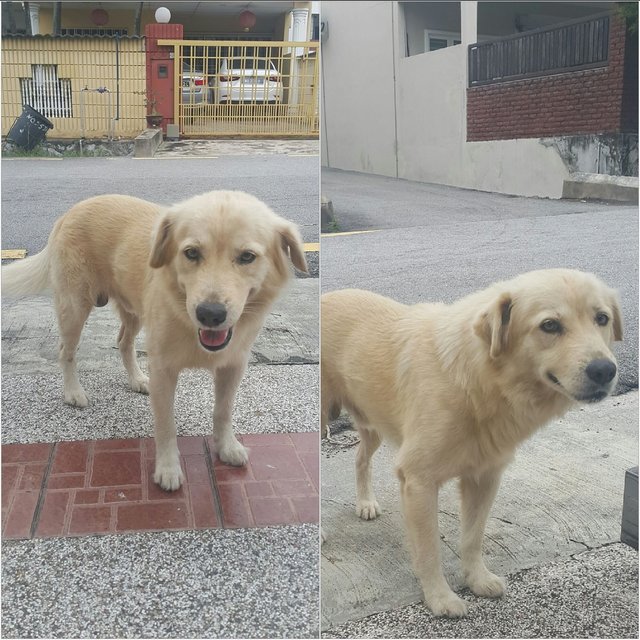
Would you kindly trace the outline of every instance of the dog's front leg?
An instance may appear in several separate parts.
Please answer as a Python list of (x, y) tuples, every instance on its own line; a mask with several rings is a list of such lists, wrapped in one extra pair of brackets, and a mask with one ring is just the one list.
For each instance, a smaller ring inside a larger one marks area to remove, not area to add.
[(167, 491), (172, 491), (177, 489), (182, 485), (183, 475), (180, 463), (174, 414), (174, 399), (178, 376), (178, 371), (160, 368), (150, 359), (149, 367), (150, 371), (149, 382), (150, 399), (154, 418), (155, 440), (156, 452), (154, 481)]
[(248, 460), (248, 453), (241, 443), (236, 439), (232, 429), (232, 412), (238, 387), (246, 370), (246, 361), (238, 365), (232, 365), (214, 370), (215, 400), (213, 418), (213, 439), (216, 452), (221, 461), (237, 466), (245, 465)]
[(468, 586), (477, 596), (494, 597), (499, 597), (503, 595), (505, 588), (504, 580), (489, 571), (485, 565), (482, 556), (482, 546), (487, 519), (500, 483), (502, 468), (486, 472), (478, 477), (460, 477), (461, 507), (461, 558), (464, 575)]
[(401, 450), (397, 473), (400, 480), (402, 505), (413, 563), (415, 572), (419, 579), (424, 593), (425, 602), (435, 616), (461, 617), (467, 614), (467, 604), (453, 592), (447, 582), (442, 571), (440, 552), (440, 543), (438, 523), (438, 484), (434, 481), (428, 480), (411, 470), (411, 463), (403, 464)]

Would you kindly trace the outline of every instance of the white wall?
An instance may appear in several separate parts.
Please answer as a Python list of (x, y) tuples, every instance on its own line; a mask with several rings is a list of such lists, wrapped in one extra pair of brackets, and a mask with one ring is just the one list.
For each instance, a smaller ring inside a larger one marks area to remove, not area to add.
[(328, 23), (328, 39), (322, 43), (322, 162), (332, 167), (396, 177), (394, 83), (394, 42), (392, 24), (393, 3), (372, 1), (361, 2), (323, 1), (321, 7), (321, 21)]
[(561, 197), (563, 180), (570, 174), (557, 151), (542, 144), (536, 139), (478, 142), (466, 142), (466, 76), (459, 71), (466, 66), (466, 47), (456, 46), (400, 60), (397, 69), (398, 177), (416, 181), (437, 183), (474, 189), (528, 196)]
[(466, 143), (466, 83), (467, 48), (463, 45), (404, 58), (405, 13), (393, 2), (373, 2), (323, 1), (321, 19), (329, 22), (329, 38), (323, 45), (323, 92), (322, 165), (335, 168), (516, 195), (561, 198), (562, 184), (569, 173), (557, 150), (534, 139)]

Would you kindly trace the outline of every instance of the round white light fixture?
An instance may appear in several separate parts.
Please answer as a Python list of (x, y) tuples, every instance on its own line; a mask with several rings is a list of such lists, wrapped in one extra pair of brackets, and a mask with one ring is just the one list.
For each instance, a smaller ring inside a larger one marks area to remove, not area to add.
[(156, 22), (164, 24), (169, 22), (171, 18), (171, 14), (169, 10), (165, 7), (159, 7), (155, 13), (155, 18)]

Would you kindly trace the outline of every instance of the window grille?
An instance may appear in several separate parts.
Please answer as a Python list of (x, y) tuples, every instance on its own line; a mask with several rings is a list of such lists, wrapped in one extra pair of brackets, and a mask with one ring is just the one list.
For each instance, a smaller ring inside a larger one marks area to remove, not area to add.
[(129, 31), (125, 28), (61, 28), (61, 35), (66, 36), (127, 36)]
[(28, 105), (46, 117), (69, 118), (73, 116), (72, 107), (71, 80), (58, 78), (57, 71), (57, 65), (38, 65), (32, 65), (32, 78), (20, 78), (22, 103)]

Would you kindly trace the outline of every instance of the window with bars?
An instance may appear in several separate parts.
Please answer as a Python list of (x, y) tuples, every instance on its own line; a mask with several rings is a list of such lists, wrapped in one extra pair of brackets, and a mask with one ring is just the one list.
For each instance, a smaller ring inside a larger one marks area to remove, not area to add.
[(32, 78), (20, 78), (22, 103), (28, 105), (46, 117), (69, 118), (73, 116), (72, 103), (71, 80), (58, 78), (57, 71), (57, 65), (32, 65)]
[(61, 28), (61, 35), (65, 36), (127, 36), (129, 31), (125, 28)]

